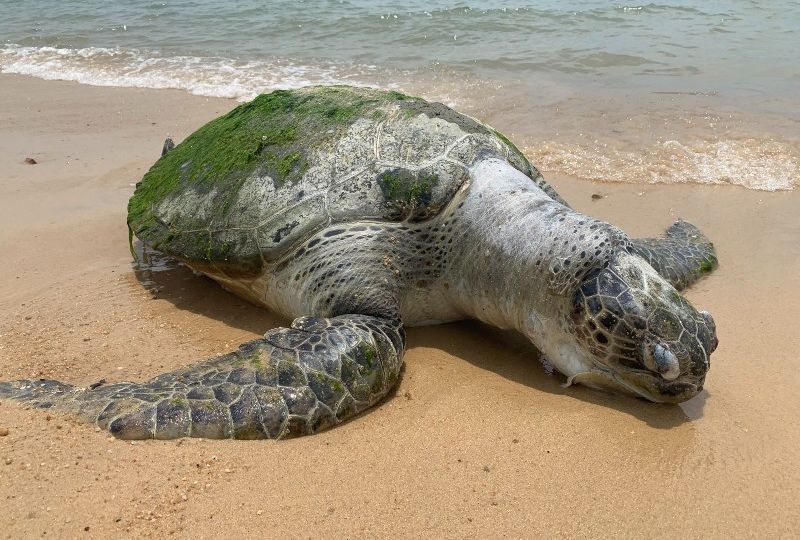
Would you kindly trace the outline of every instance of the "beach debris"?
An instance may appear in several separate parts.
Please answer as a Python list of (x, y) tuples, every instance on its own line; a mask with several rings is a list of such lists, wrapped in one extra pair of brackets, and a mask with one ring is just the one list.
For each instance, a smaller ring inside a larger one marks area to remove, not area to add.
[(34, 158), (28, 157), (26, 159), (25, 157), (24, 163), (31, 165), (34, 165), (38, 163)]
[(9, 433), (9, 429), (4, 427), (0, 427), (0, 436), (7, 436)]
[(591, 196), (591, 199), (594, 200), (599, 200), (605, 197), (606, 196), (601, 194), (595, 193), (594, 192)]

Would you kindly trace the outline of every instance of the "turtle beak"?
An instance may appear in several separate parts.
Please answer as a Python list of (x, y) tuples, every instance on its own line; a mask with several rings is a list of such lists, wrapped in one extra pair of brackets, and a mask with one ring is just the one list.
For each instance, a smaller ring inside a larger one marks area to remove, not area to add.
[(707, 351), (709, 355), (718, 347), (719, 341), (716, 335), (716, 325), (714, 320), (710, 313), (706, 311), (699, 311), (700, 315), (705, 321), (712, 334), (712, 339), (710, 345), (710, 350)]

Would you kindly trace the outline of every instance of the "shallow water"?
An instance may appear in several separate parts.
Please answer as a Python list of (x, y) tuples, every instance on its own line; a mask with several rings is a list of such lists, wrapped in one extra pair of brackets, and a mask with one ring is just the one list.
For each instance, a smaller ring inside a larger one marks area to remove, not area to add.
[(630, 5), (598, 1), (490, 2), (323, 0), (269, 2), (206, 0), (108, 2), (43, 0), (20, 3), (3, 0), (0, 5), (0, 71), (100, 85), (185, 89), (197, 94), (245, 99), (272, 88), (324, 83), (351, 83), (394, 87), (451, 104), (500, 128), (527, 151), (539, 168), (604, 181), (729, 183), (756, 189), (794, 189), (800, 168), (800, 66), (795, 49), (800, 28), (800, 1), (769, 2), (673, 1)]

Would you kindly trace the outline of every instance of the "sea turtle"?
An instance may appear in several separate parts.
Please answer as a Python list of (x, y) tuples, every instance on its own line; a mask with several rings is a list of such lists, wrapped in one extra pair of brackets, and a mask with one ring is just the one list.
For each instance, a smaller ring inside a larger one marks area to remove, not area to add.
[(0, 383), (0, 396), (74, 412), (121, 438), (277, 438), (313, 433), (348, 419), (381, 400), (398, 381), (405, 344), (404, 327), (470, 318), (525, 334), (569, 383), (579, 383), (663, 402), (681, 402), (700, 392), (717, 341), (712, 316), (695, 310), (678, 292), (717, 265), (712, 245), (694, 226), (679, 220), (659, 239), (632, 240), (618, 228), (573, 210), (507, 138), (489, 127), (446, 106), (392, 91), (336, 86), (274, 91), (260, 96), (203, 126), (177, 146), (167, 140), (162, 156), (137, 185), (128, 207), (128, 227), (144, 244), (181, 261), (240, 296), (294, 320), (290, 328), (276, 328), (232, 352), (140, 383), (126, 382), (80, 388), (50, 380)]

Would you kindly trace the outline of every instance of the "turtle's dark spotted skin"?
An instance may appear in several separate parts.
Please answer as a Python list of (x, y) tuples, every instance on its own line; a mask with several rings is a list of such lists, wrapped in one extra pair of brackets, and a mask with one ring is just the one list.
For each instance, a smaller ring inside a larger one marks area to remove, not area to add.
[[(648, 380), (645, 386), (655, 386), (654, 390), (645, 388), (635, 393), (656, 401), (682, 401), (701, 390), (710, 364), (710, 356), (717, 345), (713, 320), (707, 313), (697, 312), (673, 289), (663, 286), (660, 280), (649, 280), (639, 267), (622, 261), (617, 261), (589, 277), (575, 294), (571, 316), (576, 334), (596, 358), (602, 359), (602, 363), (618, 370), (625, 370), (639, 378)], [(632, 258), (625, 253), (620, 259)], [(646, 296), (641, 289), (647, 289)]]
[(83, 388), (47, 380), (0, 383), (0, 397), (74, 413), (122, 438), (278, 438), (313, 433), (348, 419), (386, 396), (399, 377), (404, 349), (404, 327), (470, 318), (524, 333), (569, 381), (664, 402), (686, 401), (702, 389), (716, 342), (714, 323), (709, 314), (697, 311), (678, 293), (717, 265), (712, 244), (688, 223), (676, 222), (663, 238), (633, 240), (617, 227), (572, 210), (510, 141), (492, 129), (445, 106), (393, 92), (345, 87), (315, 87), (263, 95), (200, 128), (177, 146), (165, 142), (163, 154), (139, 184), (129, 204), (128, 227), (144, 244), (170, 255), (218, 281), (231, 292), (294, 320), (290, 328), (277, 328), (235, 351), (144, 382), (127, 382)]
[(679, 220), (666, 230), (664, 238), (654, 238), (640, 239), (635, 242), (635, 252), (646, 260), (678, 290), (684, 289), (703, 275), (712, 271), (718, 264), (717, 258), (713, 250), (713, 244), (694, 226), (684, 221)]

